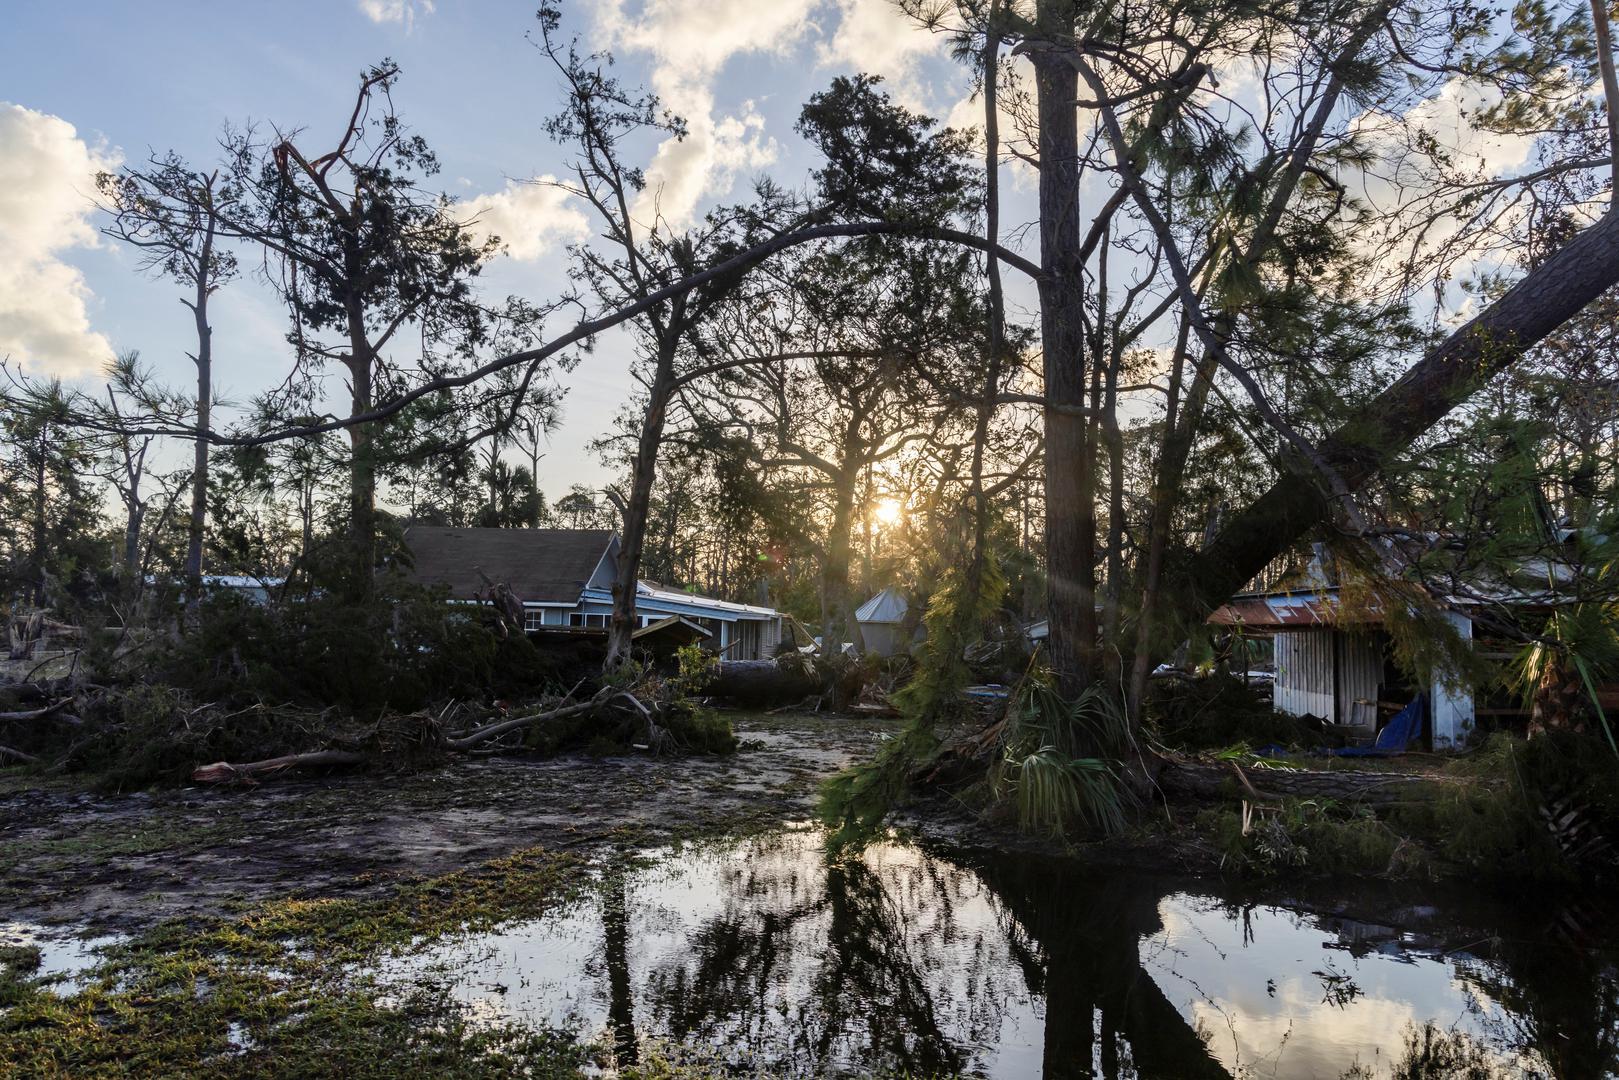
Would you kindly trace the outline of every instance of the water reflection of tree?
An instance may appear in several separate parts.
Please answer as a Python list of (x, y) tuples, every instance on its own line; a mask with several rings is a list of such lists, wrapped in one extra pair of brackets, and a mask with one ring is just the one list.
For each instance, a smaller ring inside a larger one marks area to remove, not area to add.
[(1141, 964), (1139, 942), (1162, 928), (1158, 912), (1163, 891), (1132, 875), (1102, 876), (1071, 866), (1021, 856), (987, 860), (978, 872), (1040, 949), (1044, 958), (1046, 1001), (1044, 1075), (1051, 1078), (1084, 1076), (1166, 1078), (1228, 1077), (1228, 1073)]
[(613, 1038), (616, 1061), (621, 1066), (634, 1064), (638, 1057), (638, 1045), (634, 1022), (634, 1007), (629, 965), (629, 937), (627, 887), (623, 874), (614, 874), (604, 885), (601, 903), (605, 965), (609, 994), (609, 1027)]
[[(721, 908), (685, 936), (685, 952), (654, 965), (646, 981), (645, 1018), (683, 1042), (716, 1046), (757, 1063), (820, 1073), (837, 1064), (929, 1075), (971, 1071), (979, 1049), (995, 1045), (1011, 1008), (1034, 995), (1045, 995), (1045, 1071), (1047, 1076), (1109, 1076), (1224, 1077), (1226, 1073), (1140, 964), (1138, 942), (1157, 929), (1159, 892), (1137, 881), (1108, 883), (1062, 872), (1039, 860), (1011, 860), (973, 867), (880, 845), (860, 859), (825, 863), (813, 835), (761, 839), (734, 859), (737, 872), (720, 875)], [(621, 1039), (631, 1016), (622, 916), (614, 913), (608, 935), (613, 1027)]]
[(1491, 962), (1466, 964), (1457, 969), (1463, 983), (1497, 1003), (1502, 1015), (1482, 1022), (1494, 1045), (1503, 1051), (1540, 1058), (1551, 1076), (1563, 1080), (1619, 1074), (1619, 975), (1607, 957), (1582, 945), (1560, 940), (1557, 934), (1536, 934), (1526, 938), (1497, 939)]
[(863, 859), (823, 863), (813, 837), (791, 836), (768, 841), (744, 860), (747, 870), (726, 878), (723, 909), (687, 936), (687, 955), (659, 963), (648, 976), (648, 1012), (679, 1040), (727, 1046), (736, 1053), (816, 1072), (836, 1064), (880, 1067), (924, 1075), (960, 1072), (970, 1066), (971, 1048), (994, 1043), (1008, 1003), (1026, 995), (1016, 976), (993, 917), (974, 925), (960, 917), (960, 904), (983, 891), (970, 872), (942, 863), (911, 858), (884, 860), (882, 848)]
[[(1022, 856), (973, 862), (880, 845), (860, 859), (827, 863), (810, 833), (764, 838), (724, 858), (714, 880), (719, 910), (684, 935), (682, 951), (657, 963), (647, 974), (643, 998), (634, 1000), (628, 956), (634, 948), (622, 880), (608, 888), (602, 904), (610, 1021), (624, 1063), (633, 1051), (635, 1013), (680, 1041), (713, 1046), (760, 1065), (821, 1074), (838, 1065), (925, 1075), (970, 1071), (983, 1064), (978, 1052), (997, 1043), (1012, 1008), (1033, 996), (1044, 997), (1044, 1074), (1049, 1077), (1226, 1077), (1204, 1041), (1142, 966), (1141, 942), (1163, 929), (1158, 910), (1166, 890), (1133, 875), (1101, 876), (1075, 866)], [(1497, 1053), (1544, 1061), (1551, 1075), (1567, 1080), (1619, 1072), (1619, 980), (1605, 958), (1541, 934), (1519, 933), (1498, 940), (1488, 960), (1457, 965), (1458, 978), (1501, 1008), (1478, 1017)], [(1468, 1048), (1430, 1041), (1389, 1062), (1416, 1067)], [(1476, 929), (1457, 930), (1476, 942)]]

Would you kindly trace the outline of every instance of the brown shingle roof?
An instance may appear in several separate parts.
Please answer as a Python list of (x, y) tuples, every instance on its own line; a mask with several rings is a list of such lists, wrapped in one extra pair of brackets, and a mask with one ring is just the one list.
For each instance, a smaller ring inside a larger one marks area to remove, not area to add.
[(416, 564), (409, 577), (421, 585), (449, 585), (452, 598), (469, 599), (486, 588), (480, 570), (492, 581), (508, 583), (519, 600), (526, 602), (575, 603), (608, 547), (614, 533), (606, 530), (469, 528), (410, 526), (404, 537)]

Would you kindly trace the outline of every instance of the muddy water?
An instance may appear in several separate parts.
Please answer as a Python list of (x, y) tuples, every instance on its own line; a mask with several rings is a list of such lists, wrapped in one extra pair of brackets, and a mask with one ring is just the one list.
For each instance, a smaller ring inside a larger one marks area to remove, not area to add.
[(483, 1017), (568, 1028), (616, 1047), (620, 1062), (635, 1057), (649, 1038), (683, 1044), (739, 1070), (810, 1075), (897, 1072), (994, 1076), (1291, 1077), (1388, 1076), (1419, 1061), (1474, 1069), (1398, 1075), (1600, 1076), (1616, 1067), (1619, 972), (1577, 929), (1579, 913), (1477, 908), (1462, 898), (1415, 905), (1397, 895), (1289, 897), (1232, 894), (1197, 886), (1095, 872), (1033, 857), (986, 857), (889, 840), (843, 861), (827, 859), (818, 830), (803, 828), (732, 843), (660, 853), (648, 865), (604, 882), (598, 895), (564, 911), (435, 947), (390, 963), (385, 982), (438, 982)]

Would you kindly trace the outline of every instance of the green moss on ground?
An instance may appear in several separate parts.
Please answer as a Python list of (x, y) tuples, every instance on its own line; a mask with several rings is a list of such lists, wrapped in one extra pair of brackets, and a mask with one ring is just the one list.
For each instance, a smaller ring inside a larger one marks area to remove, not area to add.
[(110, 951), (82, 980), (82, 990), (61, 996), (34, 975), (39, 952), (9, 949), (0, 961), (0, 1075), (86, 1077), (135, 1075), (226, 1077), (267, 1075), (417, 1077), (575, 1076), (591, 1051), (564, 1034), (496, 1024), (475, 1023), (441, 990), (417, 989), (398, 1001), (384, 1001), (362, 966), (368, 961), (448, 934), (486, 929), (517, 916), (529, 917), (574, 897), (587, 879), (584, 861), (564, 853), (530, 849), (465, 871), (397, 885), (379, 899), (288, 898), (250, 906), (236, 917), (195, 924), (172, 921)]

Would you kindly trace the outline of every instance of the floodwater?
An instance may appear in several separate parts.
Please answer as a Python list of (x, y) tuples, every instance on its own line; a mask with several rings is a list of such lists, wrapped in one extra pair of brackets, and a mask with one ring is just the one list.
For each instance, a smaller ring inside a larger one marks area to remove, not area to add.
[(804, 827), (744, 840), (655, 853), (646, 865), (604, 881), (598, 893), (562, 911), (436, 945), (388, 963), (383, 984), (436, 983), (487, 1020), (566, 1028), (613, 1048), (619, 1064), (634, 1060), (652, 1040), (678, 1044), (736, 1074), (1196, 1077), (1603, 1076), (1619, 1070), (1619, 966), (1582, 925), (1611, 926), (1601, 915), (1548, 901), (1495, 907), (1470, 897), (1322, 889), (1306, 897), (1224, 891), (1209, 883), (1168, 882), (1028, 856), (990, 856), (886, 840), (848, 858), (828, 859), (820, 830)]
[(119, 935), (81, 936), (66, 930), (49, 928), (30, 923), (14, 921), (0, 921), (0, 947), (33, 947), (39, 949), (40, 963), (30, 974), (34, 977), (51, 980), (62, 992), (71, 993), (80, 987), (79, 976), (98, 962), (102, 951), (124, 939)]

